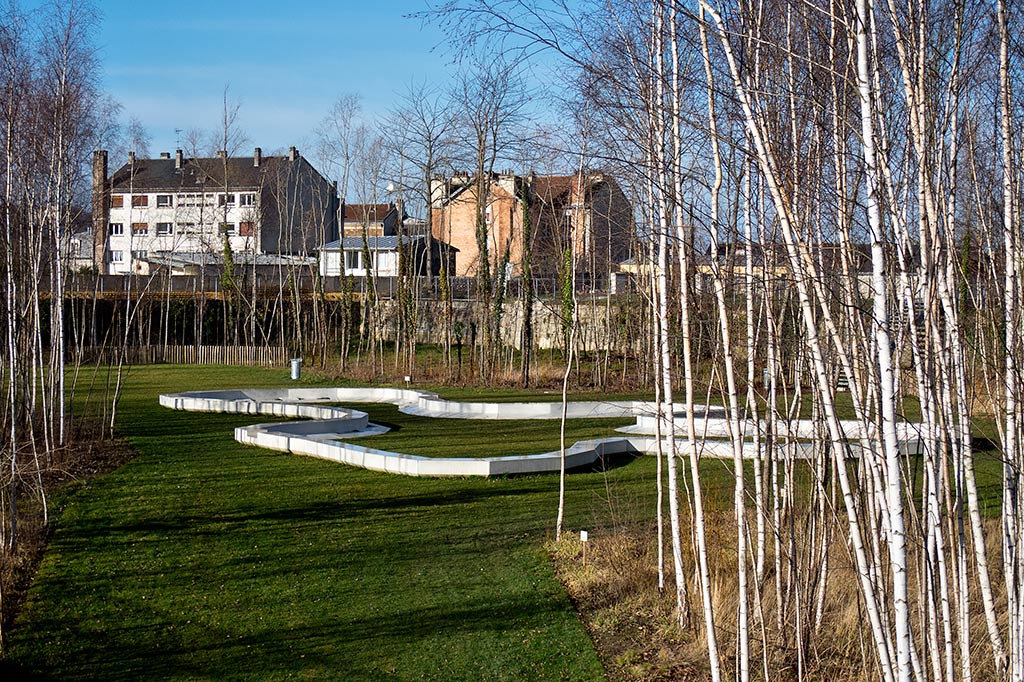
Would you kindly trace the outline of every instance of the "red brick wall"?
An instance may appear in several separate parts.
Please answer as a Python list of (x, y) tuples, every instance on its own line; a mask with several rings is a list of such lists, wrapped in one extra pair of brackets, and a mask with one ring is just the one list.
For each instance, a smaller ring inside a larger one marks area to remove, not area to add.
[[(476, 276), (480, 265), (480, 254), (477, 243), (476, 226), (476, 188), (469, 188), (441, 208), (432, 209), (433, 236), (459, 249), (456, 258), (455, 276)], [(489, 191), (490, 218), (488, 224), (488, 248), (491, 269), (496, 264), (507, 245), (510, 249), (510, 262), (518, 266), (522, 258), (522, 228), (521, 209), (518, 200), (499, 187), (493, 185)]]

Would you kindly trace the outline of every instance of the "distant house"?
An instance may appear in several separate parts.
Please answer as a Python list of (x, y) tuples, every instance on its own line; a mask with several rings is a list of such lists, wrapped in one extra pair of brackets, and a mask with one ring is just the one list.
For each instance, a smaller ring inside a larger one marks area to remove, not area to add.
[[(343, 231), (342, 235), (346, 237), (355, 236), (361, 237), (365, 228), (368, 236), (391, 236), (397, 234), (400, 220), (400, 209), (394, 202), (384, 204), (345, 204), (341, 205)], [(401, 219), (407, 217), (402, 210)]]
[[(320, 250), (320, 272), (323, 277), (346, 276), (364, 277), (368, 276), (393, 277), (400, 275), (401, 259), (408, 259), (409, 267), (407, 273), (412, 276), (427, 276), (428, 264), (433, 270), (432, 275), (437, 277), (443, 263), (452, 268), (457, 249), (425, 235), (369, 236), (365, 239), (361, 236), (349, 236), (323, 245)], [(370, 262), (365, 262), (368, 254)]]
[(93, 266), (93, 252), (92, 217), (86, 210), (74, 211), (70, 231), (62, 236), (60, 244), (64, 264), (73, 272), (78, 272), (91, 270)]
[[(338, 238), (338, 190), (292, 147), (287, 155), (264, 157), (258, 146), (251, 157), (228, 157), (224, 151), (211, 158), (186, 158), (178, 149), (173, 158), (167, 152), (154, 159), (141, 159), (130, 153), (127, 162), (107, 178), (107, 152), (98, 150), (93, 157), (93, 259), (98, 271), (111, 274), (146, 273), (153, 256), (165, 260), (185, 254), (237, 254), (235, 261), (250, 260), (256, 255), (305, 256), (313, 254), (319, 244)], [(191, 260), (206, 263), (206, 257)]]
[(431, 188), (433, 235), (459, 248), (454, 273), (459, 276), (474, 276), (480, 267), (481, 251), (477, 236), (477, 193), (482, 185), (484, 194), (482, 219), (487, 223), (487, 249), (490, 268), (507, 254), (511, 275), (520, 274), (525, 251), (524, 214), (529, 213), (531, 228), (529, 250), (534, 275), (553, 278), (561, 270), (565, 251), (572, 245), (578, 274), (602, 279), (617, 270), (617, 264), (628, 258), (635, 229), (632, 206), (615, 180), (602, 172), (589, 172), (575, 175), (521, 176), (508, 172), (494, 175), (482, 183), (468, 174), (436, 179)]

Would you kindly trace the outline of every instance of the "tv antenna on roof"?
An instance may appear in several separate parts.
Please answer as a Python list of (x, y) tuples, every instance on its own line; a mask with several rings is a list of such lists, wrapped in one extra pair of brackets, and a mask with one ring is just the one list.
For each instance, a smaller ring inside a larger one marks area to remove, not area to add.
[(179, 128), (175, 128), (176, 140), (176, 148), (180, 150), (181, 146), (180, 137), (183, 130)]

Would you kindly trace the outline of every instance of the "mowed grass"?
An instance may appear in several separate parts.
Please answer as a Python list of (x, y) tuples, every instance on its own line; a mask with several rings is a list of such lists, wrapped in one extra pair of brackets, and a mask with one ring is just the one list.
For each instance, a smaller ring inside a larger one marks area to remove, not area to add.
[[(284, 372), (218, 367), (157, 366), (132, 369), (122, 405), (121, 431), (140, 452), (135, 461), (100, 479), (67, 487), (57, 498), (53, 538), (0, 665), (0, 679), (111, 680), (163, 679), (404, 679), (485, 680), (600, 679), (604, 673), (589, 639), (541, 547), (553, 533), (558, 481), (555, 474), (499, 479), (416, 479), (372, 472), (313, 459), (241, 446), (233, 441), (232, 428), (266, 418), (177, 412), (158, 407), (158, 393), (218, 388), (291, 385)], [(491, 422), (413, 419), (386, 405), (367, 405), (374, 419), (399, 427), (373, 446), (408, 451), (422, 439), (419, 454), (510, 454), (513, 438), (531, 439), (530, 453), (557, 448), (558, 422), (514, 422), (506, 432)], [(566, 527), (600, 533), (652, 520), (655, 509), (655, 458), (624, 459), (607, 472), (579, 473), (569, 476)], [(709, 509), (728, 510), (732, 497), (731, 461), (705, 460), (701, 466), (702, 486)], [(606, 433), (619, 419), (570, 425), (570, 440)], [(457, 433), (468, 426), (479, 435), (458, 447)]]
[[(64, 489), (58, 498), (54, 535), (10, 640), (2, 676), (21, 679), (598, 679), (604, 675), (590, 640), (540, 546), (551, 533), (557, 502), (557, 475), (501, 479), (419, 479), (389, 475), (239, 445), (232, 440), (232, 427), (252, 422), (254, 417), (176, 412), (157, 406), (159, 392), (289, 384), (283, 372), (213, 367), (158, 366), (132, 369), (121, 407), (123, 433), (139, 451), (139, 457), (112, 474)], [(639, 458), (609, 472), (570, 476), (567, 522), (569, 528), (593, 527), (652, 517), (654, 502), (654, 458)]]
[[(355, 444), (395, 452), (431, 457), (492, 457), (537, 454), (559, 449), (560, 420), (485, 420), (443, 419), (406, 415), (393, 405), (368, 403), (344, 403), (346, 405), (367, 413), (372, 423), (388, 427), (390, 431), (384, 435), (348, 439)], [(596, 419), (567, 419), (565, 439), (567, 448), (578, 440), (622, 436), (613, 430), (617, 427), (634, 423), (634, 418)]]

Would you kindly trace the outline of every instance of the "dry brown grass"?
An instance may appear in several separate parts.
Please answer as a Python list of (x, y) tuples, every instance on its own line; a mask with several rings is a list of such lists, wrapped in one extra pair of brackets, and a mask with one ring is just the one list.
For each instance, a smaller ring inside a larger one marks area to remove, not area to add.
[[(478, 362), (468, 348), (464, 348), (461, 368), (457, 363), (454, 352), (451, 366), (446, 365), (440, 353), (432, 351), (417, 358), (412, 374), (414, 383), (461, 387), (522, 388), (522, 377), (519, 357), (511, 359), (505, 354), (496, 362), (492, 377), (486, 380), (480, 376)], [(386, 347), (382, 361), (371, 363), (367, 352), (357, 357), (353, 354), (343, 368), (336, 357), (315, 368), (327, 377), (340, 378), (366, 383), (380, 382), (401, 384), (410, 372), (402, 361), (396, 364), (393, 351)], [(576, 364), (570, 378), (570, 389), (576, 391), (598, 388), (598, 378), (604, 377), (600, 389), (615, 392), (632, 392), (644, 390), (645, 386), (633, 369), (635, 361), (629, 360), (630, 371), (622, 372), (620, 364), (609, 368), (607, 374), (595, 364), (600, 358), (586, 356)], [(530, 388), (541, 390), (561, 389), (565, 366), (560, 354), (546, 351), (536, 352), (530, 371)]]
[[(492, 379), (486, 382), (482, 381), (475, 366), (465, 361), (460, 372), (457, 366), (449, 368), (440, 362), (418, 362), (413, 374), (416, 384), (430, 384), (458, 387), (475, 387), (484, 385), (495, 388), (519, 388), (523, 384), (519, 368), (508, 369), (507, 365), (496, 369)], [(328, 366), (319, 371), (329, 377), (341, 378), (364, 383), (384, 382), (400, 384), (410, 372), (403, 366), (395, 367), (393, 359), (388, 358), (382, 368), (379, 364), (375, 369), (368, 360), (350, 361), (343, 370), (336, 366)], [(531, 369), (530, 386), (538, 389), (560, 389), (564, 368), (545, 361)]]
[[(670, 550), (666, 545), (666, 588), (657, 589), (657, 548), (653, 526), (638, 527), (591, 535), (584, 564), (582, 543), (574, 533), (548, 546), (557, 571), (588, 628), (611, 680), (637, 681), (706, 679), (709, 673), (699, 585), (693, 572), (692, 551), (683, 553), (689, 588), (690, 624), (677, 625)], [(869, 625), (858, 598), (857, 579), (840, 525), (829, 553), (828, 586), (823, 619), (817, 633), (812, 633), (808, 609), (804, 617), (803, 680), (861, 681), (878, 679)], [(760, 600), (752, 584), (750, 594), (751, 675), (753, 679), (798, 680), (797, 621), (790, 596), (780, 629), (777, 620), (774, 563), (769, 553), (768, 569), (760, 587)], [(722, 663), (731, 676), (736, 667), (737, 612), (738, 604), (735, 532), (731, 512), (718, 512), (708, 515), (708, 535), (718, 642)], [(975, 577), (972, 573), (972, 661), (976, 679), (989, 679), (994, 671)], [(911, 606), (915, 632), (921, 632), (918, 625), (917, 552), (912, 547)], [(993, 520), (986, 529), (990, 557), (998, 557), (998, 526)], [(996, 572), (992, 576), (995, 589), (1002, 594), (1001, 576)], [(802, 552), (803, 538), (796, 538), (795, 546)]]

